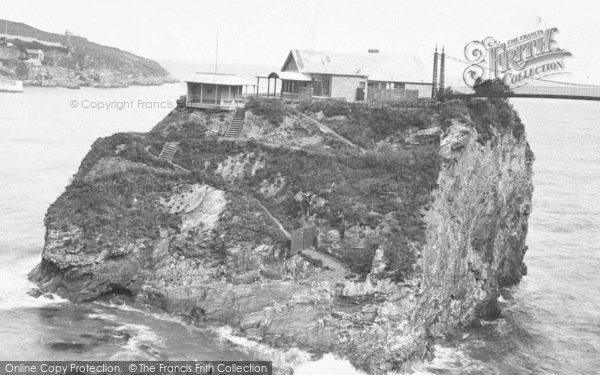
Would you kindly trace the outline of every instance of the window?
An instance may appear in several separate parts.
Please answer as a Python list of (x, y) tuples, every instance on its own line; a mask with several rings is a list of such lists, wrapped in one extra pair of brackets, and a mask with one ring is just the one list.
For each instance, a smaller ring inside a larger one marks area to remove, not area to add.
[(331, 75), (313, 75), (313, 84), (314, 92), (313, 92), (315, 96), (323, 96), (327, 97), (331, 96)]

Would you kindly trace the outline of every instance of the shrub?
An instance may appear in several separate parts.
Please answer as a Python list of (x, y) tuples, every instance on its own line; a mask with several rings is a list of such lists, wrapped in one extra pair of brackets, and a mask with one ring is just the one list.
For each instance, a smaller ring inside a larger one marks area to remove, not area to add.
[(280, 125), (283, 121), (286, 111), (285, 105), (279, 100), (268, 100), (251, 97), (246, 104), (246, 109), (252, 111), (253, 114), (265, 117), (271, 124), (276, 125)]
[(492, 80), (481, 80), (481, 78), (478, 78), (475, 83), (473, 87), (476, 96), (506, 96), (504, 95), (510, 92), (509, 88), (501, 79), (497, 78)]
[(426, 110), (410, 111), (394, 108), (373, 108), (358, 104), (353, 106), (349, 121), (345, 124), (334, 124), (335, 130), (355, 143), (363, 146), (368, 147), (392, 135), (406, 131), (412, 128), (423, 129), (430, 125), (431, 117), (431, 112)]
[(493, 126), (501, 132), (505, 132), (510, 131), (515, 138), (519, 139), (525, 132), (524, 127), (518, 115), (506, 98), (489, 98), (485, 99), (472, 99), (468, 105), (472, 120), (479, 134), (478, 140), (482, 145), (492, 138), (492, 134), (491, 127)]
[(302, 112), (310, 112), (314, 113), (322, 111), (326, 117), (331, 117), (343, 115), (347, 116), (351, 113), (352, 105), (344, 101), (336, 100), (319, 100), (315, 101), (306, 101), (298, 105), (297, 109)]

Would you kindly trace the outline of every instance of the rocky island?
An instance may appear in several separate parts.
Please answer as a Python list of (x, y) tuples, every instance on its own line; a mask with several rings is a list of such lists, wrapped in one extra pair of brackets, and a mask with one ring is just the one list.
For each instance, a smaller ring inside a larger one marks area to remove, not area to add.
[(27, 86), (35, 86), (77, 88), (84, 86), (107, 88), (126, 87), (132, 85), (158, 85), (178, 81), (156, 62), (119, 49), (90, 42), (86, 38), (67, 32), (63, 35), (45, 32), (22, 23), (0, 21), (3, 33), (6, 25), (7, 34), (0, 35), (0, 78), (4, 78), (21, 80)]
[[(457, 101), (419, 109), (368, 106), (332, 101), (315, 101), (292, 106), (276, 101), (251, 100), (247, 105), (244, 126), (239, 138), (222, 137), (234, 113), (176, 108), (148, 133), (120, 133), (95, 141), (66, 191), (50, 207), (45, 218), (46, 234), (41, 263), (29, 275), (43, 292), (52, 292), (75, 301), (110, 300), (187, 316), (192, 324), (232, 327), (234, 334), (280, 349), (298, 347), (316, 356), (332, 352), (371, 374), (382, 374), (434, 355), (432, 343), (499, 315), (497, 300), (503, 288), (517, 284), (526, 271), (523, 261), (532, 193), (532, 155), (519, 117), (505, 98)], [(171, 163), (157, 157), (167, 141), (178, 146)]]

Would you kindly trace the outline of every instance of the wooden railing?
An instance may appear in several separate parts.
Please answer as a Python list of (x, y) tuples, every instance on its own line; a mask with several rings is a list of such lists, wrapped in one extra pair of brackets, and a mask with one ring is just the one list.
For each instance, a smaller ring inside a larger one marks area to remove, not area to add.
[(243, 97), (246, 98), (252, 97), (264, 99), (279, 100), (294, 102), (306, 101), (315, 100), (329, 100), (346, 101), (346, 98), (335, 98), (319, 96), (305, 96), (299, 93), (287, 93), (277, 93), (276, 94), (270, 93), (271, 94), (263, 93), (258, 93), (244, 94)]
[(242, 108), (245, 106), (246, 100), (245, 98), (237, 98), (233, 99), (222, 99), (217, 102), (201, 102), (197, 100), (186, 100), (186, 106), (192, 108), (211, 108), (228, 109), (233, 110), (238, 108)]

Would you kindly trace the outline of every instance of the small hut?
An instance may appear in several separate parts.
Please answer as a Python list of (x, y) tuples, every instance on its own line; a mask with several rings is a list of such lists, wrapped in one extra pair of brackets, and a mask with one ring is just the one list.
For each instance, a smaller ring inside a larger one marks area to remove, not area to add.
[(190, 79), (186, 80), (187, 86), (187, 93), (186, 106), (194, 108), (212, 109), (233, 110), (244, 106), (245, 101), (244, 96), (249, 93), (249, 87), (252, 87), (252, 93), (254, 93), (256, 85), (255, 83), (233, 74), (213, 73), (195, 73)]

